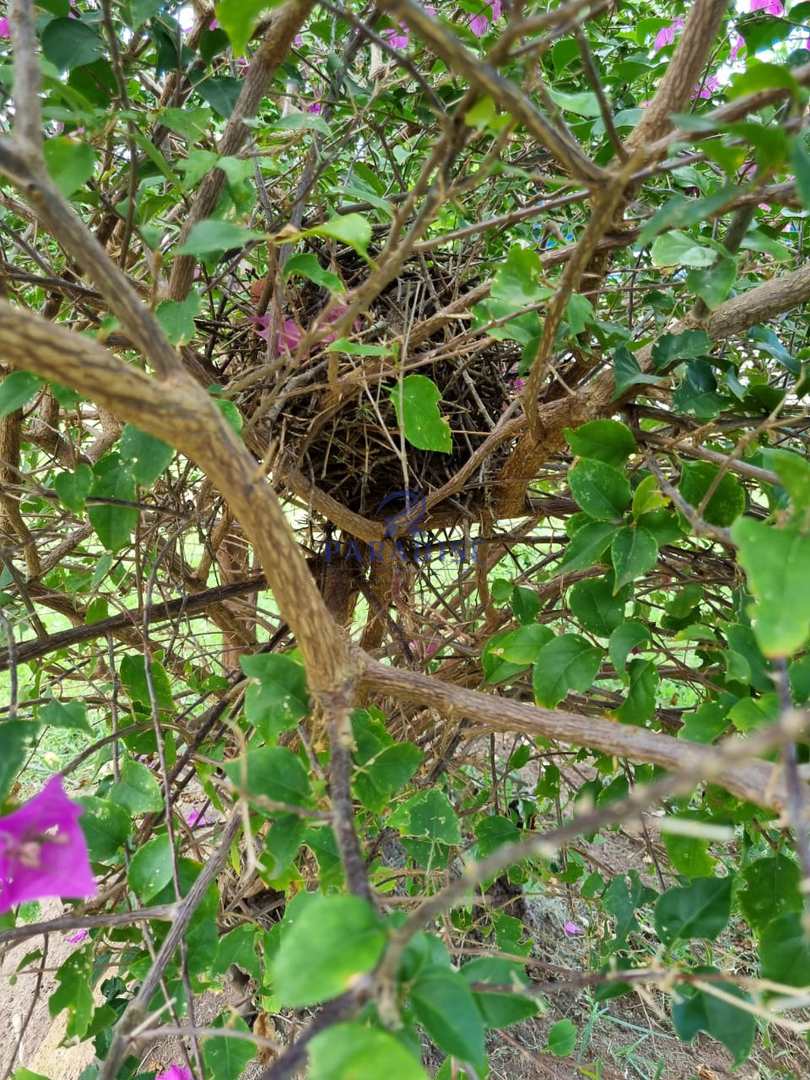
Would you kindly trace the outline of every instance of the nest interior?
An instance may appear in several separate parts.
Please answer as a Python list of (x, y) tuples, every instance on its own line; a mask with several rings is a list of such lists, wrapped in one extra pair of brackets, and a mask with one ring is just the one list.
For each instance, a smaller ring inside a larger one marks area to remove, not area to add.
[[(238, 361), (227, 373), (238, 383), (243, 373), (268, 369), (268, 377), (255, 382), (236, 399), (246, 417), (260, 409), (269, 421), (256, 427), (262, 441), (278, 440), (278, 451), (314, 485), (352, 512), (374, 520), (384, 520), (397, 493), (410, 492), (409, 499), (425, 496), (448, 482), (485, 440), (516, 393), (514, 382), (521, 351), (516, 342), (484, 339), (467, 331), (468, 320), (447, 323), (406, 351), (402, 359), (340, 355), (340, 394), (336, 394), (325, 377), (329, 359), (325, 341), (304, 357), (280, 354), (275, 360), (254, 327), (239, 336)], [(463, 288), (457, 275), (445, 272), (440, 261), (431, 260), (429, 286), (425, 285), (425, 266), (410, 269), (384, 289), (354, 328), (354, 336), (365, 344), (389, 344), (395, 337), (407, 341), (415, 328), (458, 298)], [(442, 393), (439, 408), (452, 429), (452, 453), (417, 450), (402, 440), (389, 393), (400, 375), (415, 372), (428, 376)], [(446, 507), (461, 519), (479, 518), (488, 501), (488, 486), (510, 448), (505, 445), (492, 454)], [(329, 293), (307, 281), (292, 278), (285, 289), (282, 318), (293, 316), (300, 327), (308, 328), (329, 302)], [(367, 274), (369, 268), (343, 254), (337, 270), (349, 290)], [(463, 292), (477, 285), (475, 278), (464, 279)]]

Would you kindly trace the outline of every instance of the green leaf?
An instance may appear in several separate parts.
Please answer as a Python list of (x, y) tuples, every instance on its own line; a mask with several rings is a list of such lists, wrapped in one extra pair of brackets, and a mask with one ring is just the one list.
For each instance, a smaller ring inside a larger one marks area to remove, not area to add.
[(556, 104), (562, 109), (580, 116), (591, 118), (599, 117), (601, 113), (599, 102), (596, 94), (591, 91), (586, 91), (571, 93), (549, 89), (549, 94)]
[(708, 841), (697, 836), (688, 836), (662, 829), (661, 835), (668, 854), (671, 861), (678, 873), (690, 878), (703, 878), (715, 876), (716, 862), (708, 853)]
[(384, 809), (392, 795), (402, 788), (418, 769), (424, 758), (424, 753), (414, 743), (402, 743), (386, 747), (377, 755), (364, 763), (361, 770), (356, 773), (354, 782), (358, 795), (366, 807), (378, 813)]
[(810, 940), (804, 929), (801, 912), (792, 911), (778, 916), (769, 922), (761, 933), (759, 945), (760, 967), (760, 974), (762, 978), (789, 986), (807, 987), (810, 983)]
[(591, 518), (604, 521), (619, 521), (631, 501), (631, 489), (626, 476), (618, 470), (600, 461), (584, 458), (569, 472), (569, 483), (572, 494), (577, 503)]
[(309, 1045), (309, 1080), (378, 1080), (384, 1076), (400, 1080), (427, 1080), (427, 1075), (415, 1057), (391, 1034), (356, 1023), (345, 1023), (332, 1026), (315, 1037)]
[(411, 1002), (415, 1015), (433, 1042), (442, 1050), (480, 1068), (485, 1054), (485, 1030), (483, 1020), (467, 982), (459, 972), (439, 967), (432, 967), (418, 977), (411, 990)]
[(575, 634), (563, 634), (541, 648), (534, 666), (533, 677), (534, 696), (537, 704), (553, 709), (571, 690), (583, 692), (590, 688), (599, 669), (603, 653), (601, 649), (593, 646), (584, 638)]
[(698, 878), (687, 886), (673, 888), (660, 895), (655, 907), (655, 925), (657, 934), (663, 943), (670, 944), (677, 940), (703, 939), (713, 941), (729, 922), (733, 877), (729, 876), (722, 878)]
[(321, 225), (305, 231), (304, 235), (314, 235), (336, 240), (352, 248), (365, 257), (372, 234), (371, 223), (357, 212), (344, 215), (336, 215)]
[(533, 623), (540, 609), (540, 600), (535, 590), (520, 586), (514, 586), (511, 595), (511, 605), (514, 615), (522, 625), (529, 625)]
[(578, 1036), (578, 1030), (571, 1020), (566, 1018), (555, 1023), (549, 1031), (546, 1045), (548, 1050), (556, 1056), (563, 1057), (572, 1054), (575, 1048)]
[(292, 727), (309, 712), (310, 705), (305, 672), (301, 664), (282, 654), (258, 654), (240, 657), (240, 665), (245, 675), (251, 680), (245, 696), (245, 714), (248, 721), (255, 725), (266, 741), (274, 740), (281, 732)]
[(277, 6), (282, 0), (218, 0), (215, 7), (216, 17), (231, 42), (234, 55), (239, 56), (243, 55), (260, 16), (263, 11)]
[[(753, 1014), (702, 990), (686, 990), (679, 986), (673, 999), (672, 1012), (673, 1025), (679, 1037), (686, 1042), (691, 1042), (701, 1030), (725, 1045), (733, 1056), (735, 1065), (741, 1064), (749, 1056), (756, 1031), (756, 1021)], [(751, 1001), (750, 996), (734, 984), (712, 980), (712, 985), (722, 992), (747, 1002)], [(699, 969), (697, 975), (706, 971), (714, 973), (716, 969)]]
[(499, 269), (492, 282), (490, 294), (494, 300), (503, 302), (509, 311), (519, 311), (535, 303), (552, 295), (553, 290), (540, 281), (542, 266), (538, 255), (535, 251), (516, 244), (510, 248), (505, 262)]
[[(133, 704), (138, 704), (151, 709), (150, 687), (147, 681), (146, 660), (142, 654), (126, 654), (121, 661), (119, 671), (121, 681)], [(169, 677), (163, 665), (155, 659), (150, 665), (152, 688), (156, 705), (161, 710), (171, 710), (174, 706)]]
[(43, 154), (48, 172), (54, 184), (64, 197), (68, 198), (92, 177), (96, 160), (96, 153), (88, 142), (79, 142), (67, 136), (56, 136), (45, 140), (43, 147)]
[(662, 377), (642, 372), (634, 354), (626, 346), (621, 346), (614, 351), (614, 364), (613, 368), (614, 380), (614, 390), (613, 399), (615, 400), (624, 395), (634, 385), (658, 385), (665, 381)]
[(155, 311), (155, 315), (170, 343), (175, 346), (187, 343), (192, 340), (196, 332), (195, 317), (199, 312), (201, 302), (199, 293), (192, 288), (185, 299), (179, 301), (165, 300), (158, 305)]
[(4, 799), (15, 781), (18, 771), (27, 757), (32, 743), (40, 729), (39, 724), (31, 721), (9, 720), (0, 723), (0, 799)]
[(127, 546), (138, 521), (139, 512), (138, 508), (118, 504), (122, 502), (134, 502), (137, 494), (135, 478), (129, 466), (122, 462), (118, 454), (110, 454), (97, 463), (94, 469), (94, 481), (89, 494), (90, 498), (111, 500), (89, 508), (88, 515), (92, 526), (100, 541), (107, 550), (114, 553)]
[(218, 254), (233, 248), (242, 248), (251, 241), (261, 239), (264, 234), (234, 223), (216, 219), (206, 219), (195, 224), (184, 243), (176, 249), (176, 254), (199, 257)]
[(462, 841), (458, 817), (444, 792), (436, 788), (431, 788), (414, 795), (401, 805), (387, 821), (390, 826), (399, 830), (402, 836), (422, 837), (428, 840), (448, 845), (458, 845)]
[(525, 669), (526, 664), (508, 662), (500, 656), (499, 649), (503, 642), (511, 638), (514, 631), (503, 631), (492, 636), (485, 645), (481, 655), (481, 663), (486, 682), (496, 684), (510, 680), (518, 673)]
[(227, 76), (205, 77), (194, 83), (194, 89), (222, 119), (228, 119), (234, 111), (243, 87), (243, 79)]
[(729, 400), (718, 392), (716, 379), (710, 364), (703, 360), (695, 360), (688, 363), (681, 380), (672, 398), (673, 408), (691, 415), (700, 420), (706, 420), (714, 418), (729, 404)]
[[(486, 990), (480, 987), (473, 990), (474, 999), (488, 1029), (502, 1028), (537, 1015), (540, 1007), (535, 999), (513, 991)], [(474, 983), (490, 983), (494, 986), (509, 986), (528, 985), (521, 964), (495, 957), (481, 957), (464, 964), (459, 972), (472, 989)]]
[(624, 620), (625, 598), (617, 595), (608, 578), (585, 579), (574, 585), (568, 595), (568, 604), (572, 614), (583, 628), (598, 636), (607, 638)]
[(497, 113), (497, 109), (494, 100), (488, 96), (483, 96), (477, 100), (473, 106), (465, 112), (464, 119), (465, 125), (480, 131), (485, 129), (495, 120)]
[(90, 1025), (94, 1008), (92, 951), (88, 948), (83, 948), (72, 953), (61, 965), (56, 973), (57, 989), (52, 991), (48, 999), (48, 1009), (52, 1018), (65, 1009), (69, 1010), (65, 1033), (67, 1039), (83, 1039)]
[(5, 378), (0, 385), (0, 419), (18, 410), (34, 397), (42, 385), (42, 381), (38, 376), (26, 371), (14, 371)]
[(85, 501), (91, 489), (93, 482), (93, 472), (89, 465), (80, 462), (73, 472), (66, 472), (58, 474), (54, 479), (53, 486), (61, 502), (69, 509), (77, 513), (83, 513), (85, 506)]
[(731, 525), (745, 509), (745, 490), (733, 474), (726, 472), (715, 485), (715, 480), (720, 471), (719, 467), (709, 462), (694, 461), (684, 464), (679, 487), (680, 494), (694, 508), (698, 508), (709, 489), (714, 485), (714, 491), (702, 515), (704, 519), (711, 524), (723, 527)]
[(162, 109), (159, 114), (159, 118), (162, 124), (183, 137), (190, 143), (197, 142), (205, 136), (212, 121), (212, 112), (204, 106), (195, 108), (187, 105), (182, 108), (167, 107)]
[(55, 18), (48, 22), (41, 36), (41, 43), (44, 56), (61, 71), (69, 70), (92, 63), (104, 55), (104, 44), (97, 32), (89, 25), (79, 19), (69, 18)]
[(295, 814), (277, 814), (266, 836), (264, 849), (260, 861), (263, 870), (269, 878), (280, 878), (291, 865), (304, 841), (307, 828), (306, 820)]
[(645, 527), (623, 527), (616, 533), (611, 546), (611, 556), (615, 578), (613, 590), (614, 595), (625, 585), (644, 575), (655, 566), (658, 558), (658, 545), (652, 534)]
[(345, 287), (341, 279), (335, 274), (322, 268), (316, 256), (311, 253), (299, 253), (291, 256), (284, 265), (284, 275), (285, 281), (295, 274), (304, 277), (333, 293), (344, 292)]
[(554, 638), (553, 631), (545, 625), (534, 623), (508, 632), (504, 635), (500, 635), (500, 640), (492, 649), (492, 655), (501, 657), (512, 664), (523, 666), (533, 664), (537, 658), (540, 649)]
[(722, 253), (713, 266), (706, 268), (695, 268), (690, 270), (686, 279), (687, 288), (703, 301), (711, 311), (727, 299), (737, 279), (738, 271), (737, 259), (730, 254)]
[(754, 634), (763, 654), (768, 658), (790, 656), (804, 646), (810, 627), (810, 537), (791, 527), (778, 529), (745, 516), (732, 526), (732, 538), (738, 547), (738, 560), (746, 573), (750, 590), (755, 600), (752, 616)]
[(729, 724), (727, 716), (727, 709), (714, 702), (706, 702), (695, 711), (684, 716), (683, 725), (678, 734), (678, 738), (700, 743), (708, 744), (725, 731)]
[(600, 561), (607, 550), (618, 528), (613, 523), (601, 522), (589, 522), (577, 531), (572, 539), (566, 546), (564, 555), (557, 569), (558, 573), (573, 571), (586, 568)]
[(333, 998), (350, 988), (358, 976), (374, 968), (384, 949), (387, 935), (378, 916), (366, 901), (351, 895), (316, 896), (298, 916), (290, 929), (282, 936), (280, 948), (272, 964), (274, 990), (280, 1002), (289, 1007), (303, 1007)]
[(810, 464), (804, 457), (786, 450), (776, 449), (771, 449), (767, 457), (768, 464), (777, 474), (783, 486), (787, 492), (796, 511), (804, 511), (810, 508)]
[(141, 814), (161, 811), (163, 807), (163, 798), (157, 781), (149, 769), (141, 763), (131, 758), (125, 758), (122, 764), (120, 779), (110, 788), (110, 797), (115, 803), (125, 807), (133, 814)]
[(231, 965), (235, 965), (245, 972), (253, 976), (258, 982), (261, 978), (261, 966), (256, 946), (257, 931), (255, 925), (243, 925), (237, 927), (224, 935), (219, 940), (215, 965), (213, 970), (218, 974), (226, 972)]
[(131, 831), (131, 816), (127, 809), (116, 801), (90, 796), (84, 796), (75, 800), (84, 808), (79, 822), (86, 839), (89, 855), (92, 862), (106, 862), (117, 858)]
[(228, 777), (235, 786), (250, 797), (263, 796), (269, 799), (295, 805), (306, 805), (310, 797), (310, 785), (307, 771), (299, 758), (289, 749), (282, 747), (266, 747), (249, 751), (245, 756), (233, 761), (224, 763), (223, 767)]
[(611, 634), (608, 646), (609, 657), (617, 673), (623, 673), (629, 653), (638, 646), (650, 640), (650, 631), (646, 625), (637, 621), (625, 621), (615, 628)]
[[(205, 1067), (205, 1076), (211, 1080), (238, 1080), (248, 1064), (256, 1056), (257, 1048), (250, 1040), (236, 1039), (225, 1035), (221, 1037), (207, 1036), (202, 1043), (203, 1062)], [(216, 1018), (213, 1026), (229, 1030), (237, 1031), (250, 1035), (250, 1029), (248, 1025), (241, 1017), (232, 1015), (234, 1011), (230, 1010)]]
[(651, 357), (655, 370), (662, 371), (677, 361), (700, 358), (710, 354), (712, 346), (711, 340), (706, 332), (702, 330), (686, 330), (676, 334), (666, 333), (657, 340), (652, 349)]
[(128, 876), (128, 883), (143, 904), (149, 903), (172, 879), (173, 864), (171, 843), (167, 834), (161, 834), (148, 841), (134, 853), (130, 861)]
[(810, 156), (801, 134), (794, 138), (791, 149), (791, 155), (790, 159), (795, 178), (796, 189), (802, 202), (806, 209), (810, 209)]
[(339, 338), (332, 342), (327, 347), (327, 352), (337, 352), (347, 355), (372, 356), (391, 356), (394, 350), (391, 346), (368, 344), (354, 342), (347, 338)]
[(573, 453), (581, 457), (602, 461), (611, 466), (621, 466), (628, 457), (637, 450), (636, 441), (630, 429), (624, 424), (614, 420), (605, 419), (588, 422), (574, 430), (570, 428), (564, 429), (564, 436)]
[(675, 230), (658, 236), (651, 248), (651, 262), (654, 267), (682, 266), (691, 267), (707, 267), (713, 265), (717, 258), (717, 252), (712, 248), (704, 246), (695, 238), (685, 233)]
[(82, 731), (92, 735), (93, 730), (87, 719), (85, 705), (79, 701), (74, 701), (63, 703), (54, 699), (39, 709), (39, 718), (43, 724), (49, 728), (58, 728)]
[(449, 424), (441, 415), (438, 404), (441, 399), (441, 393), (433, 381), (424, 375), (410, 374), (389, 391), (389, 397), (394, 407), (398, 422), (408, 442), (418, 449), (448, 453), (452, 453), (452, 438)]
[(129, 463), (137, 483), (144, 487), (150, 487), (166, 469), (174, 456), (174, 449), (169, 445), (127, 423), (123, 430), (119, 446), (120, 457)]
[(632, 512), (635, 521), (644, 515), (658, 510), (666, 506), (670, 500), (659, 490), (657, 478), (653, 475), (647, 475), (638, 485), (633, 493)]
[(788, 913), (801, 913), (803, 906), (801, 891), (801, 872), (797, 863), (783, 854), (758, 859), (744, 869), (743, 875), (746, 885), (737, 895), (742, 912), (754, 930), (761, 931), (774, 919)]
[(631, 661), (628, 666), (628, 672), (630, 676), (630, 686), (627, 698), (616, 711), (617, 718), (623, 723), (642, 725), (653, 717), (655, 711), (656, 695), (659, 679), (655, 665), (651, 662), (639, 658)]
[(698, 224), (732, 202), (740, 190), (737, 186), (729, 185), (705, 197), (697, 199), (689, 199), (680, 194), (676, 194), (657, 210), (641, 230), (637, 241), (640, 246), (645, 246), (664, 229), (685, 228)]

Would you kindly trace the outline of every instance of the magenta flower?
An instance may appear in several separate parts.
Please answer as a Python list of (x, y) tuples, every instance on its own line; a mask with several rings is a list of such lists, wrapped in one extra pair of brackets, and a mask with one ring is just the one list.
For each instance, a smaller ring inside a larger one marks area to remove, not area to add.
[(310, 104), (307, 108), (307, 112), (313, 114), (320, 115), (323, 110), (323, 104), (320, 102), (315, 102)]
[(514, 393), (518, 394), (522, 393), (525, 388), (526, 384), (526, 379), (519, 377), (515, 377), (512, 381), (512, 385)]
[(220, 25), (217, 19), (215, 18), (210, 21), (209, 26), (209, 31), (214, 31), (218, 29)]
[(751, 13), (761, 10), (773, 16), (780, 16), (784, 14), (784, 6), (781, 0), (751, 0), (750, 9)]
[(653, 52), (657, 52), (666, 47), (673, 44), (675, 40), (676, 33), (684, 28), (685, 23), (683, 18), (677, 17), (672, 23), (658, 31), (653, 43)]
[(711, 75), (705, 79), (702, 83), (694, 87), (690, 95), (692, 99), (698, 98), (703, 99), (707, 99), (711, 98), (713, 93), (720, 89), (720, 83), (717, 76)]
[(0, 38), (10, 38), (10, 24), (8, 18), (5, 17), (0, 19)]
[(299, 47), (303, 46), (303, 36), (300, 32), (294, 36), (293, 42), (294, 46)]
[(488, 30), (490, 23), (489, 18), (484, 14), (477, 14), (472, 16), (469, 23), (469, 27), (472, 33), (478, 38), (482, 37)]
[(187, 824), (192, 829), (199, 826), (203, 826), (214, 823), (208, 819), (206, 809), (201, 807), (196, 807), (185, 816)]
[(391, 48), (400, 50), (408, 48), (409, 42), (409, 31), (406, 24), (400, 23), (399, 28), (390, 28), (383, 31), (381, 36)]
[(83, 811), (81, 807), (68, 799), (64, 792), (61, 775), (54, 775), (40, 792), (17, 810), (0, 819), (0, 915), (23, 901), (56, 897), (80, 899), (96, 896), (97, 889), (90, 865), (85, 837), (78, 823)]
[(173, 1064), (167, 1069), (155, 1076), (155, 1080), (193, 1080), (192, 1074), (188, 1068), (177, 1064)]
[(492, 15), (492, 20), (497, 21), (501, 17), (502, 11), (502, 5), (501, 0), (493, 0), (490, 4)]
[(437, 12), (435, 6), (431, 4), (425, 4), (424, 9), (425, 13), (432, 17), (436, 17)]
[(71, 944), (80, 944), (89, 938), (89, 931), (86, 929), (80, 929), (66, 938), (66, 941)]
[(586, 931), (573, 921), (567, 920), (563, 925), (563, 932), (568, 937), (574, 937), (583, 935)]
[(741, 35), (737, 34), (731, 46), (729, 57), (732, 62), (737, 60), (740, 52), (745, 46), (745, 40)]

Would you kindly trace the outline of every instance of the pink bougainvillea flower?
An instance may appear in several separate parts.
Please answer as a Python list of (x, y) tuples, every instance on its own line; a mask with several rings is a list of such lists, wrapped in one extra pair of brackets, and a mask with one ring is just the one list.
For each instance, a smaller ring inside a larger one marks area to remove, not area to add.
[(585, 933), (584, 929), (574, 922), (568, 919), (563, 925), (563, 932), (568, 937), (574, 937), (583, 935)]
[(177, 1064), (173, 1064), (167, 1069), (155, 1076), (155, 1080), (193, 1080), (192, 1074), (188, 1068)]
[(745, 46), (745, 40), (741, 35), (737, 34), (734, 39), (731, 46), (729, 57), (732, 62), (736, 61), (738, 59), (740, 52)]
[(8, 18), (4, 17), (5, 18), (0, 18), (0, 38), (10, 38), (10, 24)]
[(312, 102), (307, 108), (307, 112), (313, 114), (320, 115), (323, 110), (323, 104), (320, 102)]
[(209, 30), (212, 31), (219, 29), (220, 25), (217, 19), (215, 18), (210, 21), (209, 26)]
[(490, 23), (489, 18), (484, 14), (477, 14), (472, 16), (469, 22), (469, 27), (472, 33), (478, 38), (482, 37), (488, 30)]
[(63, 789), (61, 776), (57, 775), (50, 779), (40, 792), (17, 810), (0, 819), (0, 915), (23, 901), (56, 897), (80, 899), (96, 896), (97, 888), (90, 865), (85, 837), (78, 823), (83, 808), (68, 799)]
[(750, 11), (755, 12), (759, 10), (763, 11), (768, 14), (775, 16), (780, 16), (784, 14), (784, 6), (781, 0), (751, 0)]
[(209, 818), (206, 807), (196, 807), (189, 812), (185, 817), (187, 823), (190, 828), (212, 824), (214, 822)]
[(403, 50), (407, 48), (409, 44), (409, 30), (405, 23), (400, 23), (399, 28), (390, 28), (383, 31), (381, 35), (388, 45), (395, 49)]
[(677, 32), (684, 28), (685, 23), (683, 18), (677, 17), (672, 23), (658, 31), (653, 43), (653, 51), (657, 52), (666, 47), (673, 44), (675, 40)]
[(437, 12), (435, 6), (431, 4), (425, 4), (424, 9), (425, 13), (432, 17), (436, 17)]
[(717, 76), (711, 75), (704, 80), (701, 84), (693, 88), (690, 96), (693, 98), (707, 99), (711, 98), (713, 93), (720, 89), (720, 83)]
[(89, 931), (85, 929), (80, 929), (66, 938), (66, 941), (71, 944), (80, 944), (89, 938)]
[(493, 21), (497, 21), (501, 17), (502, 11), (502, 5), (501, 0), (492, 0), (490, 5)]
[(525, 388), (526, 384), (526, 380), (521, 377), (515, 377), (512, 381), (512, 385), (514, 393), (518, 394), (523, 392)]
[(303, 45), (303, 34), (299, 33), (294, 36), (293, 42), (294, 46), (299, 47)]
[(280, 343), (283, 350), (290, 352), (294, 352), (298, 347), (304, 335), (303, 331), (296, 321), (290, 318), (285, 318), (283, 324), (280, 335)]

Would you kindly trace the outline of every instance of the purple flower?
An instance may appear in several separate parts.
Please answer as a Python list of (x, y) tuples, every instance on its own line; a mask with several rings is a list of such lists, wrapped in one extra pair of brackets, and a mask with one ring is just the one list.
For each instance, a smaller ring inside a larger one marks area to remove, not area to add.
[(320, 115), (323, 110), (323, 104), (320, 102), (315, 102), (310, 104), (307, 108), (307, 112), (313, 114)]
[(66, 938), (66, 941), (71, 944), (78, 944), (83, 942), (89, 938), (89, 931), (86, 929), (80, 929)]
[(784, 6), (781, 0), (751, 0), (750, 9), (751, 13), (761, 10), (774, 16), (780, 16), (784, 14)]
[(218, 30), (220, 25), (216, 17), (210, 21), (208, 29), (212, 31)]
[(408, 48), (409, 42), (409, 31), (405, 23), (400, 23), (399, 28), (390, 28), (382, 32), (381, 36), (391, 48), (400, 50)]
[(70, 801), (64, 793), (61, 775), (54, 775), (40, 792), (17, 810), (0, 819), (0, 915), (23, 901), (55, 897), (81, 899), (96, 896), (97, 888), (90, 865), (85, 837), (78, 823), (83, 811), (82, 807)]
[(424, 9), (425, 13), (432, 17), (436, 17), (437, 12), (435, 6), (431, 4), (425, 4)]
[(568, 937), (574, 937), (583, 935), (586, 931), (573, 921), (567, 920), (563, 925), (563, 932)]
[(657, 52), (666, 47), (673, 44), (675, 40), (676, 33), (684, 28), (685, 23), (683, 18), (677, 17), (672, 23), (658, 31), (654, 40), (653, 47), (653, 52)]
[(737, 61), (741, 49), (745, 47), (745, 40), (741, 35), (737, 34), (731, 46), (729, 57), (732, 62)]
[(8, 18), (4, 17), (5, 18), (0, 19), (0, 38), (10, 38), (11, 35), (10, 30), (10, 24)]
[(478, 38), (482, 37), (488, 30), (490, 23), (489, 18), (484, 14), (478, 14), (471, 17), (469, 27), (472, 33)]
[(189, 827), (193, 829), (198, 826), (203, 826), (211, 823), (207, 818), (206, 808), (196, 807), (186, 815), (186, 821)]
[(693, 98), (707, 99), (711, 98), (712, 94), (720, 89), (720, 84), (717, 76), (711, 75), (704, 80), (701, 84), (693, 88), (690, 96)]
[(518, 394), (522, 393), (525, 388), (526, 384), (526, 380), (521, 377), (515, 377), (512, 381), (512, 385), (514, 393)]
[(188, 1068), (177, 1064), (173, 1064), (167, 1069), (160, 1073), (156, 1074), (155, 1080), (193, 1080), (192, 1074)]
[(502, 11), (502, 5), (501, 0), (493, 0), (490, 4), (492, 15), (492, 20), (497, 21), (501, 17)]

